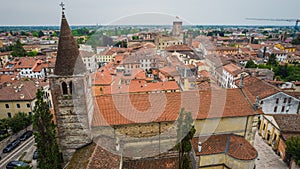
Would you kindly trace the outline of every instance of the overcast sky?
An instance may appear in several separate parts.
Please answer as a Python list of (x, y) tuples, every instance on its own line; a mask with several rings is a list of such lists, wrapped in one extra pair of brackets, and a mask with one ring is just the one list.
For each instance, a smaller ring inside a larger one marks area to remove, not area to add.
[[(261, 18), (288, 18), (295, 19), (300, 18), (299, 8), (300, 4), (300, 0), (221, 0), (64, 0), (68, 20), (71, 25), (102, 24), (171, 24), (177, 15), (188, 24), (195, 24), (206, 25), (210, 24), (233, 25), (271, 24), (274, 25), (278, 24), (283, 25), (294, 25), (294, 23), (284, 22), (250, 21), (244, 19), (248, 17)], [(62, 1), (54, 0), (1, 0), (0, 11), (0, 25), (60, 25), (61, 9), (58, 4)]]

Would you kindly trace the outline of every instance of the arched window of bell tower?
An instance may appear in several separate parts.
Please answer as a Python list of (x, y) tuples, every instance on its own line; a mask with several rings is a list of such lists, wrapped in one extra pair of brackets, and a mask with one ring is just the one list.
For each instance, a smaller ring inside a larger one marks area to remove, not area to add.
[(63, 95), (67, 95), (68, 93), (68, 88), (66, 83), (64, 82), (62, 82), (61, 87), (62, 87)]
[(69, 86), (70, 93), (71, 95), (74, 89), (74, 86), (72, 81), (70, 81)]

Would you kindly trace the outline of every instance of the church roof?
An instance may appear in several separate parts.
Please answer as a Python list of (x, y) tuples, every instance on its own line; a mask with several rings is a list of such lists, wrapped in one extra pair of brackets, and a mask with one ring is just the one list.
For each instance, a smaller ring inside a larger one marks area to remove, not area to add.
[(72, 32), (70, 28), (66, 18), (64, 14), (62, 16), (60, 34), (58, 48), (56, 63), (55, 70), (54, 68), (54, 73), (55, 75), (66, 76), (70, 76), (75, 75), (82, 74), (86, 72), (86, 68), (79, 54), (79, 50), (77, 46), (77, 44), (72, 34)]

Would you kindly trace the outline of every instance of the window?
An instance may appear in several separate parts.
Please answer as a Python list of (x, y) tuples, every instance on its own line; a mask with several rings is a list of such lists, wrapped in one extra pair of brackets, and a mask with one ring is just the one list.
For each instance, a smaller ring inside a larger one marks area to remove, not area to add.
[(69, 83), (70, 94), (72, 94), (72, 92), (74, 88), (72, 81)]
[(276, 99), (276, 104), (280, 103), (279, 102), (279, 98)]
[(32, 115), (32, 112), (28, 112), (28, 115)]
[(288, 98), (284, 98), (283, 104), (284, 103), (286, 103), (287, 99)]
[(68, 90), (67, 88), (67, 84), (64, 82), (62, 82), (62, 87), (63, 95), (67, 95), (68, 93), (67, 89)]
[(274, 112), (277, 112), (277, 106), (274, 107)]
[(27, 108), (30, 108), (30, 104), (28, 103), (26, 104)]
[(260, 103), (262, 106), (263, 102), (263, 101), (261, 101)]
[(291, 98), (288, 98), (288, 103), (291, 103)]
[(20, 108), (20, 104), (16, 104), (17, 108)]
[(281, 112), (284, 112), (285, 106), (282, 106)]
[(9, 118), (13, 117), (12, 116), (10, 112), (7, 113), (8, 117)]
[(9, 104), (5, 104), (5, 107), (8, 108), (9, 108)]

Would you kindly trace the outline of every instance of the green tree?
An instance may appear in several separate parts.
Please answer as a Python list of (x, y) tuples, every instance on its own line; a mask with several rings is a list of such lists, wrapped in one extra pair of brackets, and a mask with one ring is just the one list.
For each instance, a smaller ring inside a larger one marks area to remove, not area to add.
[(286, 149), (287, 153), (291, 154), (292, 156), (292, 158), (294, 158), (297, 164), (300, 165), (300, 137), (293, 137), (289, 138), (286, 142), (286, 147), (287, 145)]
[(8, 134), (9, 120), (6, 118), (2, 119), (0, 121), (0, 130), (5, 130), (6, 132), (6, 134)]
[(32, 34), (33, 35), (31, 36), (38, 37), (38, 32), (37, 31), (33, 31)]
[(40, 30), (38, 33), (38, 37), (41, 38), (39, 37), (45, 36), (43, 32), (43, 31)]
[(278, 66), (275, 71), (275, 75), (280, 76), (281, 79), (284, 79), (289, 76), (288, 65), (286, 64), (283, 66)]
[(27, 54), (20, 41), (18, 40), (15, 45), (12, 46), (12, 51), (11, 55), (14, 57), (23, 57), (27, 55), (25, 54)]
[(19, 112), (10, 119), (8, 120), (8, 124), (11, 129), (12, 129), (13, 133), (16, 133), (22, 130), (27, 127), (27, 126), (31, 124), (32, 121), (30, 119), (31, 117), (26, 114), (22, 112)]
[(35, 133), (34, 131), (35, 138), (36, 144), (37, 142), (38, 157), (37, 162), (38, 160), (38, 168), (45, 169), (56, 169), (61, 168), (60, 165), (60, 155), (58, 146), (56, 140), (56, 133), (55, 126), (53, 120), (53, 116), (50, 112), (48, 105), (44, 100), (44, 93), (40, 88), (37, 92), (36, 97), (37, 99), (35, 103), (34, 112), (34, 125)]
[(300, 39), (296, 38), (291, 42), (293, 45), (298, 45), (299, 44), (299, 40)]
[(191, 141), (196, 131), (193, 125), (193, 121), (192, 117), (191, 112), (185, 112), (183, 108), (182, 108), (179, 114), (179, 116), (177, 122), (177, 138), (178, 143), (175, 148), (179, 151), (179, 161), (180, 169), (189, 169), (191, 168), (190, 164), (190, 160), (188, 154), (192, 149), (192, 146)]
[(27, 52), (27, 56), (37, 56), (38, 52), (36, 51), (29, 51), (31, 52)]
[(272, 53), (269, 57), (267, 64), (267, 65), (276, 66), (278, 65), (278, 63), (276, 59), (276, 56), (273, 54)]
[(246, 65), (245, 68), (255, 68), (258, 66), (252, 61), (254, 60), (249, 60)]

